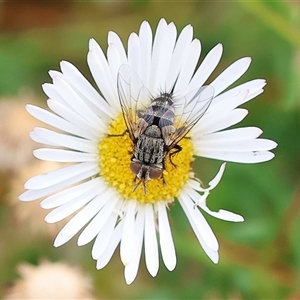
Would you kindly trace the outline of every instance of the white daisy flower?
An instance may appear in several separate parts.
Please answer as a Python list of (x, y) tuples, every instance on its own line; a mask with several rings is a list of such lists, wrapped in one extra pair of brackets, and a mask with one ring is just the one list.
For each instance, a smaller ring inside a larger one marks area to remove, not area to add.
[[(38, 159), (76, 164), (32, 178), (25, 183), (26, 191), (19, 198), (23, 201), (30, 201), (42, 198), (41, 206), (46, 209), (54, 209), (44, 218), (47, 222), (54, 223), (76, 213), (72, 219), (63, 227), (54, 242), (56, 247), (64, 244), (81, 230), (77, 245), (84, 245), (95, 239), (92, 251), (98, 269), (105, 267), (110, 260), (116, 248), (120, 243), (120, 255), (125, 268), (125, 280), (129, 284), (135, 279), (138, 270), (143, 242), (147, 269), (152, 276), (156, 276), (159, 268), (159, 248), (165, 265), (170, 271), (176, 267), (176, 256), (167, 211), (170, 204), (178, 200), (190, 223), (201, 246), (214, 263), (218, 262), (218, 242), (200, 210), (220, 219), (236, 222), (243, 222), (243, 217), (225, 210), (211, 211), (206, 204), (207, 195), (219, 184), (225, 168), (225, 163), (221, 165), (219, 172), (206, 188), (194, 176), (191, 167), (194, 155), (227, 161), (246, 163), (256, 163), (271, 160), (275, 156), (268, 151), (276, 147), (276, 142), (258, 138), (262, 132), (259, 128), (253, 127), (225, 129), (243, 120), (248, 110), (237, 107), (262, 93), (266, 81), (261, 79), (252, 80), (224, 92), (227, 88), (244, 74), (250, 65), (251, 59), (247, 57), (234, 62), (214, 80), (210, 84), (214, 91), (214, 98), (203, 116), (189, 133), (189, 138), (182, 138), (179, 144), (183, 150), (172, 157), (173, 165), (167, 154), (162, 177), (146, 181), (146, 194), (142, 187), (134, 188), (135, 174), (129, 169), (135, 146), (126, 129), (118, 92), (118, 74), (121, 66), (127, 65), (135, 72), (149, 92), (156, 97), (162, 92), (172, 92), (178, 99), (202, 87), (218, 64), (222, 54), (222, 45), (218, 44), (210, 51), (197, 70), (201, 49), (200, 41), (193, 38), (193, 28), (188, 24), (177, 37), (176, 26), (161, 19), (153, 39), (151, 28), (147, 22), (142, 23), (138, 34), (132, 33), (128, 40), (128, 48), (126, 52), (118, 35), (111, 31), (108, 35), (108, 47), (106, 55), (93, 38), (89, 42), (88, 64), (99, 91), (94, 88), (73, 65), (65, 61), (60, 63), (61, 71), (49, 71), (54, 83), (42, 85), (49, 99), (48, 106), (52, 112), (32, 105), (27, 106), (28, 113), (61, 132), (37, 127), (30, 135), (33, 140), (50, 146), (33, 151)], [(139, 88), (133, 80), (130, 86), (131, 92)]]

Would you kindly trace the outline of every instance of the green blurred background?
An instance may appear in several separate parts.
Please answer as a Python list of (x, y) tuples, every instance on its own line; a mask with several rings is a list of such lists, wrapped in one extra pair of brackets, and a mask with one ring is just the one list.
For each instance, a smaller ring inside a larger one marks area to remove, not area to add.
[[(153, 279), (146, 270), (143, 256), (137, 279), (128, 287), (123, 278), (123, 270), (118, 251), (105, 269), (97, 271), (90, 253), (91, 245), (77, 248), (76, 239), (57, 249), (52, 246), (53, 236), (30, 229), (27, 222), (18, 222), (15, 213), (16, 209), (23, 211), (31, 209), (28, 203), (17, 203), (16, 194), (23, 191), (19, 177), (22, 169), (31, 168), (31, 160), (18, 168), (1, 168), (0, 180), (0, 284), (3, 294), (19, 277), (16, 270), (17, 265), (23, 261), (36, 265), (43, 258), (53, 261), (64, 261), (79, 266), (92, 277), (95, 297), (111, 299), (300, 299), (300, 188), (299, 184), (300, 164), (299, 106), (300, 100), (300, 2), (263, 1), (239, 2), (191, 1), (187, 2), (157, 1), (93, 1), (89, 2), (55, 1), (6, 1), (0, 3), (0, 98), (4, 101), (23, 101), (22, 94), (28, 95), (25, 102), (32, 102), (30, 94), (42, 107), (46, 99), (41, 90), (41, 84), (50, 81), (47, 71), (51, 69), (59, 69), (59, 60), (67, 60), (76, 65), (87, 78), (91, 79), (86, 60), (89, 38), (95, 38), (104, 50), (107, 46), (107, 33), (111, 30), (117, 32), (126, 45), (129, 34), (133, 31), (137, 32), (142, 20), (148, 20), (154, 30), (160, 18), (175, 22), (179, 32), (187, 24), (194, 25), (194, 37), (200, 38), (202, 46), (201, 60), (207, 52), (220, 41), (224, 47), (224, 54), (215, 76), (237, 59), (244, 56), (251, 56), (253, 60), (250, 69), (238, 82), (243, 82), (256, 78), (266, 78), (268, 83), (263, 94), (244, 106), (251, 112), (240, 126), (258, 126), (264, 130), (263, 137), (275, 140), (279, 145), (275, 151), (276, 157), (270, 162), (254, 165), (228, 163), (222, 181), (209, 197), (209, 206), (214, 209), (224, 208), (243, 215), (245, 223), (229, 223), (206, 216), (220, 243), (220, 262), (216, 266), (207, 258), (197, 241), (180, 206), (175, 204), (170, 211), (170, 219), (177, 252), (178, 264), (173, 272), (167, 271), (161, 262), (158, 276)], [(215, 174), (221, 162), (200, 158), (196, 163), (196, 173), (206, 184)], [(3, 124), (0, 128), (0, 142), (4, 143), (11, 130)], [(15, 119), (16, 131), (21, 130), (22, 124)]]

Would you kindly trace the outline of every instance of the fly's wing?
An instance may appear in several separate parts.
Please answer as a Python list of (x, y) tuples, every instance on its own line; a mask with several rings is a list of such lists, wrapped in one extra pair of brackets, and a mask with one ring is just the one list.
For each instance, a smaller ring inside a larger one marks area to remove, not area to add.
[(210, 105), (213, 99), (214, 93), (214, 88), (209, 85), (207, 86), (202, 86), (201, 88), (191, 92), (187, 94), (184, 98), (179, 101), (175, 101), (174, 105), (176, 117), (177, 127), (174, 133), (170, 133), (170, 143), (168, 146), (169, 150), (171, 149), (190, 131), (205, 113)]
[(137, 128), (138, 124), (137, 119), (144, 115), (147, 108), (148, 108), (151, 97), (149, 92), (144, 86), (142, 81), (134, 70), (128, 65), (122, 65), (119, 69), (117, 80), (117, 88), (121, 107), (126, 125), (129, 132), (130, 138), (134, 141), (136, 138), (135, 133), (137, 132)]

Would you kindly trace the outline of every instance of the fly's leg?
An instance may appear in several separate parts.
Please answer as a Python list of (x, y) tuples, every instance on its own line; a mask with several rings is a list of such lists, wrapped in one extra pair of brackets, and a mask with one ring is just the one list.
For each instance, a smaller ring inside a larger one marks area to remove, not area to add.
[(107, 134), (108, 137), (119, 137), (124, 136), (127, 132), (128, 134), (128, 130), (127, 129), (121, 134)]
[[(161, 175), (161, 176), (163, 184), (164, 185), (166, 185), (166, 180), (165, 182), (163, 171)], [(162, 170), (166, 170), (165, 163), (165, 158), (162, 162)]]
[[(128, 133), (130, 132), (126, 129), (122, 134), (107, 134), (107, 137), (122, 137), (127, 133)], [(133, 155), (133, 152), (131, 151), (128, 152), (130, 153), (128, 154)]]
[(171, 164), (175, 167), (177, 167), (177, 165), (173, 163), (172, 159), (175, 154), (179, 153), (182, 149), (182, 147), (176, 144), (177, 145), (173, 145), (175, 146), (172, 148), (176, 150), (174, 151), (170, 153), (169, 152), (169, 157)]

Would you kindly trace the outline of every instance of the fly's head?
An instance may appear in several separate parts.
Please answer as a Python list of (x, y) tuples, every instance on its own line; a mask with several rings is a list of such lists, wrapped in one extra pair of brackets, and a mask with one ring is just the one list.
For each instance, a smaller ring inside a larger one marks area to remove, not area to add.
[(136, 175), (136, 179), (138, 179), (138, 183), (134, 186), (134, 192), (142, 182), (143, 185), (145, 195), (146, 193), (146, 189), (145, 182), (150, 180), (153, 179), (157, 179), (161, 177), (163, 173), (163, 166), (162, 164), (148, 165), (134, 158), (133, 159), (130, 165), (130, 167), (131, 171)]

